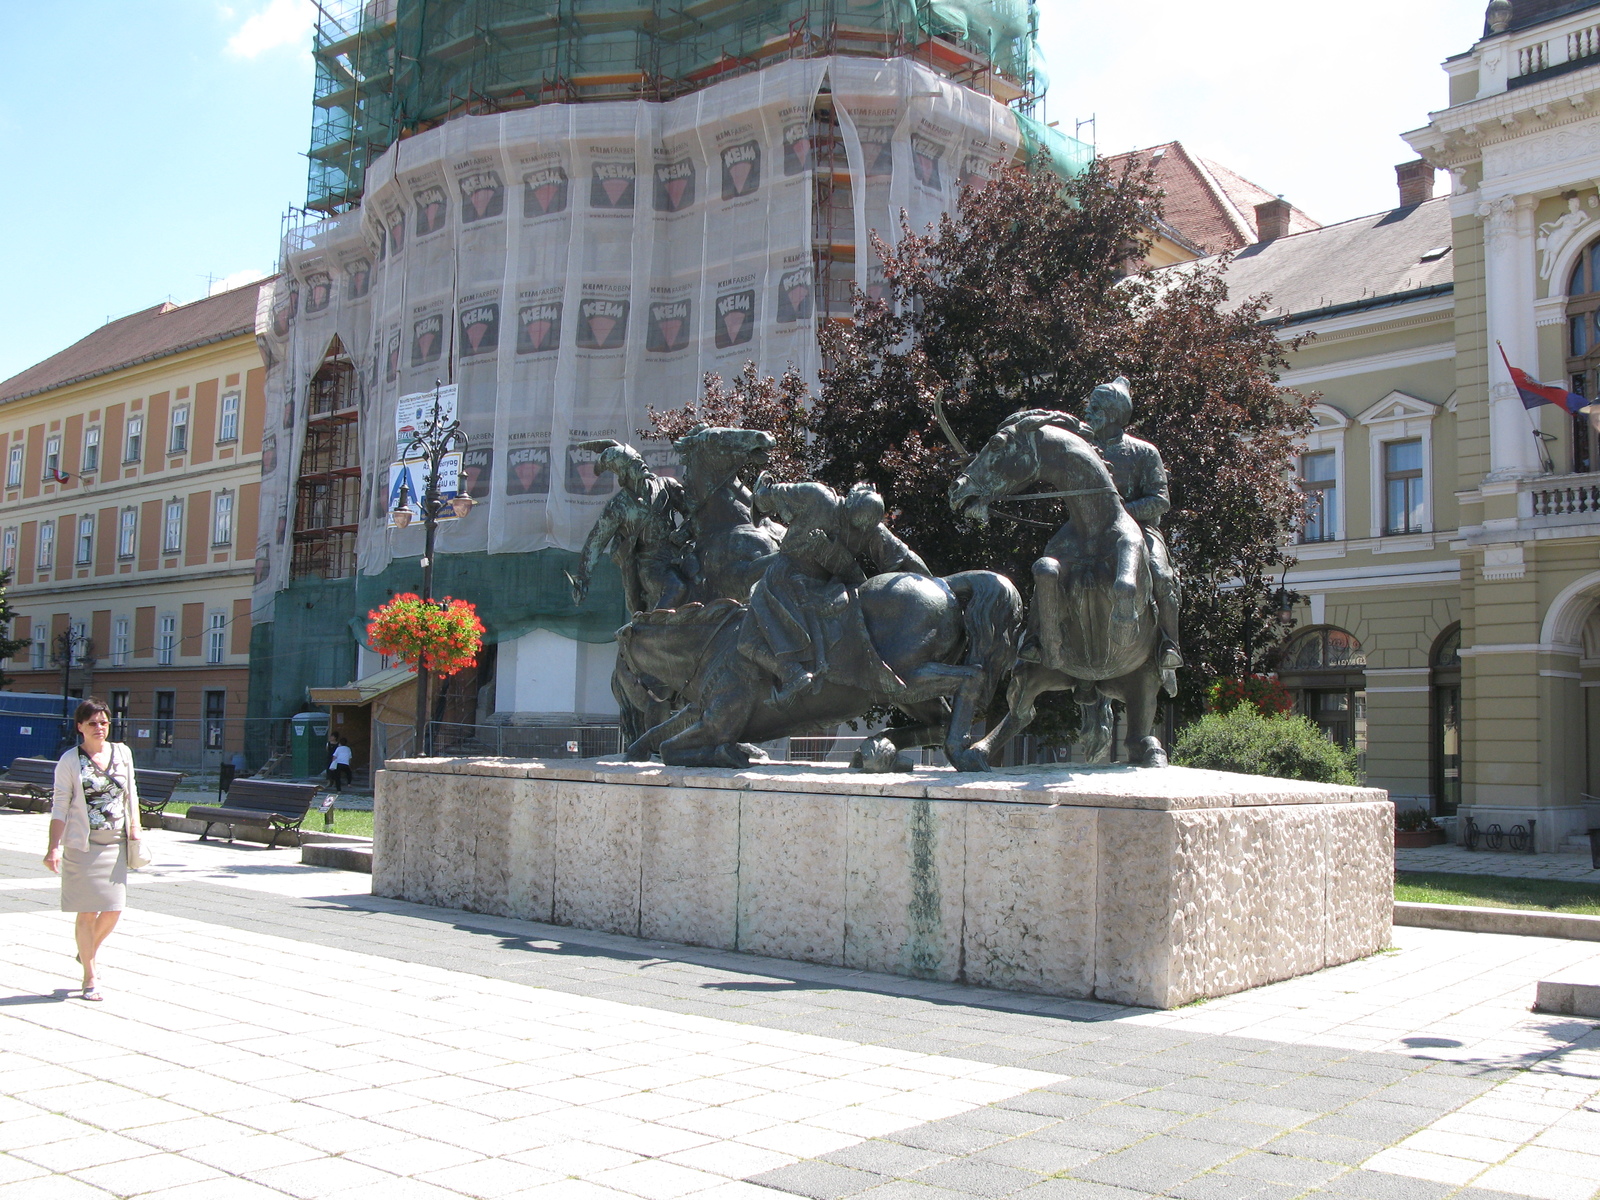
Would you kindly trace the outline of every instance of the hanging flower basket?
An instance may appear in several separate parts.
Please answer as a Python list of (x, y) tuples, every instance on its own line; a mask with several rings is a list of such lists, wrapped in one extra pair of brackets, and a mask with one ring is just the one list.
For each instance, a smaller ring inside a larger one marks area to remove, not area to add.
[(403, 593), (369, 613), (368, 641), (375, 650), (397, 659), (415, 672), (419, 662), (433, 675), (447, 677), (474, 664), (482, 646), (485, 628), (472, 603), (447, 597), (442, 600), (423, 601), (417, 594)]

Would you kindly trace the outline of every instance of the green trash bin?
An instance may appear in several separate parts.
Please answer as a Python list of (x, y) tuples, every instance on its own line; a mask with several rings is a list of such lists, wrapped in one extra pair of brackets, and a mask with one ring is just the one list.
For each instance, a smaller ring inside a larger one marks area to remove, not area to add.
[(328, 763), (328, 749), (329, 713), (317, 711), (295, 714), (291, 720), (291, 765), (293, 778), (302, 779), (324, 774)]

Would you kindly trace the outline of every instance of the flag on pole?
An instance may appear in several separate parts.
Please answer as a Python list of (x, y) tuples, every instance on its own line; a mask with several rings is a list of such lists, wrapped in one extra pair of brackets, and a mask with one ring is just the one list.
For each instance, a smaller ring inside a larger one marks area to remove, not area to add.
[(1541, 384), (1523, 371), (1511, 365), (1498, 341), (1497, 346), (1515, 385), (1525, 409), (1532, 409), (1544, 404), (1554, 404), (1571, 413), (1578, 413), (1590, 404), (1589, 400), (1581, 395), (1558, 386)]

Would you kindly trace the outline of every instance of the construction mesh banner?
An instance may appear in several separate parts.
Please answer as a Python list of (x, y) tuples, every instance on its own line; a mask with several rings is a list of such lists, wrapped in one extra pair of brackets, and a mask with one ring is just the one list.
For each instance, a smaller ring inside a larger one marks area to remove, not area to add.
[[(356, 543), (360, 573), (375, 574), (396, 557), (421, 555), (422, 531), (387, 520), (401, 437), (398, 402), (449, 384), (464, 433), (460, 487), (479, 502), (469, 515), (439, 528), (437, 552), (513, 553), (579, 546), (617, 484), (579, 444), (600, 437), (637, 443), (649, 407), (671, 408), (696, 398), (704, 371), (733, 375), (749, 360), (771, 375), (791, 365), (814, 382), (819, 367), (815, 254), (819, 163), (813, 114), (820, 89), (831, 89), (845, 159), (832, 158), (824, 191), (848, 197), (849, 217), (830, 240), (854, 242), (856, 284), (871, 294), (883, 286), (869, 251), (871, 230), (894, 242), (903, 210), (917, 229), (954, 207), (959, 187), (1016, 158), (1023, 139), (1011, 110), (908, 60), (830, 59), (790, 61), (673, 101), (558, 105), (453, 120), (392, 146), (370, 169), (362, 208), (295, 233), (284, 246), (285, 273), (262, 301), (257, 330), (268, 367), (268, 420), (257, 566), (256, 618), (271, 619), (271, 598), (289, 579), (310, 385), (329, 355), (344, 352), (355, 366), (362, 470)], [(677, 469), (670, 447), (640, 445), (660, 473)], [(831, 187), (840, 172), (848, 176), (848, 191)]]

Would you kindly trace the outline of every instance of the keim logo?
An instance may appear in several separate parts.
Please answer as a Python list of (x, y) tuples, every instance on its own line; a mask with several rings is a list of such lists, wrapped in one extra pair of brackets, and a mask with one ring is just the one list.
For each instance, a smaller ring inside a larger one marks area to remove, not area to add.
[(463, 454), (462, 465), (463, 485), (467, 495), (475, 499), (485, 499), (491, 492), (493, 452), (491, 448), (467, 449)]
[(519, 309), (517, 354), (536, 354), (554, 352), (559, 347), (563, 304), (558, 301), (522, 305)]
[(462, 196), (462, 218), (464, 225), (502, 215), (504, 209), (504, 188), (500, 175), (492, 170), (483, 170), (461, 177), (459, 183)]
[(891, 175), (893, 171), (893, 126), (860, 127), (859, 133), (866, 175), (871, 178)]
[(608, 472), (603, 473), (597, 470), (598, 451), (583, 449), (575, 444), (569, 444), (566, 450), (565, 490), (570, 494), (591, 496), (608, 494), (615, 486), (614, 477)]
[(760, 186), (760, 147), (758, 141), (752, 139), (727, 147), (721, 152), (722, 170), (722, 199), (727, 200), (739, 198), (753, 194)]
[(367, 295), (370, 287), (371, 260), (364, 258), (351, 261), (346, 268), (349, 295), (351, 299), (358, 299)]
[(386, 220), (386, 227), (389, 243), (393, 253), (397, 254), (402, 251), (405, 239), (405, 224), (403, 210), (395, 209), (388, 213)]
[(754, 331), (755, 307), (755, 290), (749, 289), (721, 295), (716, 302), (715, 341), (716, 348), (726, 348), (747, 343), (752, 339)]
[(415, 232), (420, 237), (434, 232), (444, 227), (448, 213), (447, 197), (443, 188), (438, 186), (429, 186), (419, 190), (415, 196), (416, 213)]
[(914, 134), (911, 138), (911, 144), (913, 167), (917, 180), (926, 187), (933, 189), (941, 189), (940, 160), (945, 150), (944, 145)]
[(593, 163), (590, 199), (590, 207), (596, 209), (630, 209), (634, 207), (635, 181), (635, 169), (632, 162), (622, 161), (609, 161)]
[(590, 297), (581, 301), (576, 343), (580, 348), (603, 350), (620, 349), (624, 344), (630, 302)]
[(689, 207), (695, 200), (695, 165), (690, 157), (655, 166), (654, 207), (656, 211), (674, 213)]
[(443, 315), (435, 313), (420, 318), (414, 324), (410, 366), (415, 367), (436, 361), (440, 358), (443, 347)]
[(780, 275), (776, 316), (777, 322), (791, 322), (809, 319), (812, 315), (813, 292), (811, 271), (809, 267), (802, 267), (784, 272)]
[(786, 177), (802, 173), (812, 167), (812, 143), (809, 124), (805, 122), (796, 122), (785, 126), (783, 133), (784, 170)]
[(298, 311), (298, 289), (291, 285), (286, 294), (280, 293), (274, 300), (272, 308), (272, 328), (275, 335), (281, 337), (287, 336), (291, 324)]
[(876, 302), (887, 302), (890, 292), (885, 271), (881, 264), (869, 264), (867, 283), (865, 293), (869, 300)]
[(332, 276), (326, 272), (311, 272), (306, 277), (307, 304), (306, 309), (308, 314), (322, 311), (328, 307), (332, 298)]
[(505, 492), (506, 496), (545, 494), (549, 492), (550, 449), (542, 446), (513, 448), (507, 456), (508, 470)]
[(554, 166), (529, 172), (523, 176), (523, 216), (529, 219), (565, 211), (568, 203), (568, 176), (562, 167)]
[(963, 157), (958, 180), (960, 187), (982, 188), (991, 180), (992, 164), (981, 155), (969, 154)]
[(500, 305), (496, 302), (486, 302), (469, 307), (460, 314), (460, 351), (462, 355), (476, 355), (490, 352), (496, 349), (498, 342), (498, 328), (500, 316)]
[(393, 382), (398, 379), (400, 363), (401, 345), (401, 335), (398, 329), (390, 333), (387, 345), (385, 361), (385, 382)]
[(646, 348), (648, 352), (665, 353), (678, 351), (687, 348), (692, 325), (691, 316), (692, 310), (690, 300), (679, 300), (651, 303), (649, 307), (649, 319)]

